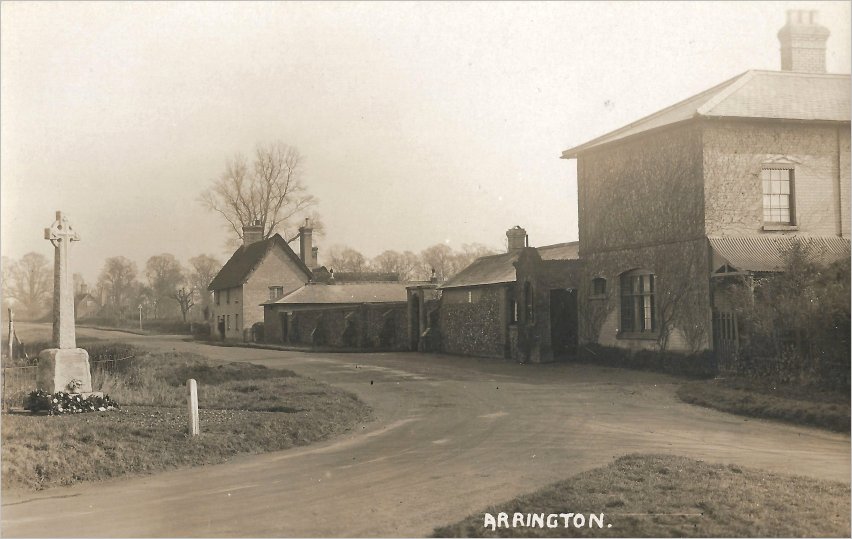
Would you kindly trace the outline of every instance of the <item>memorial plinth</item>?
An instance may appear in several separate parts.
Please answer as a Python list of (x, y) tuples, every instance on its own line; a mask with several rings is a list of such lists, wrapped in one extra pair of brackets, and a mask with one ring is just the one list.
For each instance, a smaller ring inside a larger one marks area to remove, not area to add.
[(59, 391), (86, 394), (92, 392), (92, 386), (88, 352), (76, 346), (74, 311), (73, 284), (69, 264), (69, 246), (71, 241), (78, 241), (79, 237), (62, 212), (56, 211), (56, 220), (51, 227), (45, 229), (45, 239), (51, 241), (55, 248), (53, 317), (53, 348), (42, 350), (39, 354), (37, 378), (38, 389), (54, 393)]

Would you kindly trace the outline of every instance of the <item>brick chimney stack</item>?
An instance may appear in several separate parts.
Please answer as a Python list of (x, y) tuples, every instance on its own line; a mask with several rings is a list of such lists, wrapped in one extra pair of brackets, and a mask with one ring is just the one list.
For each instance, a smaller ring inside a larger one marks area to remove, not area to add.
[(263, 239), (263, 227), (259, 220), (254, 220), (251, 225), (245, 226), (243, 228), (243, 245), (248, 246)]
[(518, 225), (506, 231), (506, 235), (508, 239), (508, 245), (507, 252), (510, 253), (521, 250), (528, 245), (528, 236), (526, 231)]
[(816, 23), (817, 10), (787, 10), (787, 23), (778, 33), (778, 37), (781, 44), (781, 70), (786, 71), (813, 73), (826, 73), (826, 42), (830, 34), (828, 29)]
[(316, 267), (313, 258), (313, 254), (312, 235), (313, 229), (310, 224), (310, 220), (306, 217), (305, 224), (299, 228), (300, 246), (300, 259), (310, 268)]

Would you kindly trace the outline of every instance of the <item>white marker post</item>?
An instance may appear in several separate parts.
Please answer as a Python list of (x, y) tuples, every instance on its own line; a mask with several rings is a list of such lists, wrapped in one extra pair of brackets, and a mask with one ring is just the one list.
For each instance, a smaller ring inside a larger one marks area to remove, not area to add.
[(197, 384), (195, 379), (189, 379), (187, 382), (189, 417), (189, 436), (197, 436), (200, 432), (200, 426), (198, 408)]

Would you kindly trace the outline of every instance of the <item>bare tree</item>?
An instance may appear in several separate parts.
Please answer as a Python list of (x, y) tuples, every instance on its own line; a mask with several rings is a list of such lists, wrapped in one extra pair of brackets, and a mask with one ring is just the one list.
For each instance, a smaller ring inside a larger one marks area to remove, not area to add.
[(146, 276), (150, 286), (154, 293), (156, 302), (154, 312), (155, 318), (159, 318), (168, 311), (167, 300), (173, 300), (178, 287), (185, 283), (184, 273), (180, 263), (172, 254), (165, 253), (150, 257), (146, 264)]
[(204, 310), (204, 318), (206, 319), (209, 312), (210, 294), (208, 290), (209, 285), (222, 266), (221, 261), (211, 255), (202, 254), (188, 260), (191, 268), (188, 278), (190, 287), (196, 291), (201, 300), (201, 305)]
[(235, 235), (242, 240), (242, 227), (258, 223), (263, 227), (263, 239), (267, 238), (279, 231), (285, 234), (295, 218), (303, 215), (318, 202), (308, 193), (303, 182), (303, 159), (296, 148), (279, 142), (265, 146), (259, 145), (256, 149), (253, 163), (249, 165), (246, 157), (237, 154), (227, 162), (225, 172), (201, 196), (201, 203), (209, 209), (222, 215)]
[(440, 280), (445, 280), (452, 276), (455, 272), (454, 254), (451, 247), (444, 244), (437, 244), (423, 250), (420, 256), (422, 268), (422, 272), (428, 275), (434, 270), (437, 278)]
[(106, 259), (98, 281), (98, 286), (106, 291), (106, 306), (111, 315), (117, 318), (126, 316), (132, 306), (129, 303), (131, 299), (135, 299), (138, 286), (136, 279), (137, 271), (136, 264), (123, 256), (118, 256)]
[(194, 290), (183, 287), (176, 290), (172, 296), (178, 303), (181, 311), (183, 322), (186, 322), (188, 312), (195, 304), (195, 294)]
[(52, 295), (53, 286), (52, 279), (52, 270), (46, 257), (38, 253), (32, 252), (26, 254), (18, 261), (11, 264), (8, 275), (4, 275), (4, 286), (8, 282), (4, 295), (14, 299), (17, 303), (23, 318), (38, 318), (48, 307), (48, 303)]
[(367, 261), (363, 254), (351, 248), (338, 245), (330, 247), (326, 256), (328, 257), (330, 269), (332, 269), (336, 272), (360, 272), (367, 269)]
[(370, 266), (377, 271), (387, 273), (395, 273), (399, 276), (400, 280), (406, 281), (412, 279), (418, 268), (419, 263), (419, 259), (416, 254), (410, 251), (400, 252), (392, 250), (386, 250), (371, 260)]

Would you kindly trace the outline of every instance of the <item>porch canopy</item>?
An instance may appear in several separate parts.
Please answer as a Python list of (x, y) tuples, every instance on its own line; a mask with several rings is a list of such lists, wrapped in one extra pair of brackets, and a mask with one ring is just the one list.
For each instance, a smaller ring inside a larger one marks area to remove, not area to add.
[(767, 236), (708, 237), (712, 251), (712, 266), (714, 274), (719, 275), (750, 271), (765, 272), (782, 270), (784, 266), (784, 255), (797, 241), (809, 247), (810, 259), (815, 262), (827, 264), (843, 258), (850, 258), (850, 240), (836, 236)]

